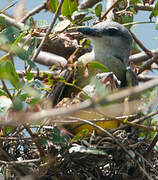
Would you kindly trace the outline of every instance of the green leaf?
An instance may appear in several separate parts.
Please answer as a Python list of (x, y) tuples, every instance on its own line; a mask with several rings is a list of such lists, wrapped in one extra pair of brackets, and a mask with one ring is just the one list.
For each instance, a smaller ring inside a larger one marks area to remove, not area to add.
[(28, 65), (32, 68), (30, 69), (38, 70), (38, 68), (36, 64), (32, 61), (31, 60), (27, 60)]
[(5, 61), (1, 60), (0, 63), (0, 77), (1, 79), (5, 79), (9, 80), (12, 85), (17, 89), (19, 89), (20, 81), (19, 77), (14, 66), (13, 65), (9, 60), (7, 61)]
[[(133, 22), (134, 18), (133, 14), (124, 14), (120, 17), (122, 18), (117, 19), (117, 23), (118, 22), (122, 24), (127, 24)], [(129, 29), (133, 26), (131, 25), (126, 25), (126, 28)], [(130, 10), (129, 9), (129, 11), (130, 11)]]
[(0, 26), (6, 26), (6, 22), (4, 17), (0, 16)]
[(7, 61), (5, 65), (5, 69), (8, 77), (7, 78), (13, 86), (17, 89), (19, 89), (20, 82), (19, 75), (18, 75), (14, 66), (10, 61)]
[(28, 51), (27, 51), (29, 56), (29, 60), (31, 55), (32, 56), (34, 51), (37, 46), (37, 38), (34, 37), (31, 41), (29, 45)]
[(4, 96), (8, 97), (8, 96), (1, 88), (0, 90), (0, 96)]
[(82, 23), (88, 21), (89, 21), (94, 18), (91, 16), (86, 17), (82, 18), (82, 20), (78, 22)]
[(53, 142), (53, 143), (60, 144), (64, 146), (68, 145), (69, 141), (69, 137), (66, 135), (60, 135), (60, 130), (56, 127), (54, 127), (52, 132)]
[(26, 79), (28, 80), (32, 80), (34, 78), (34, 74), (30, 72), (26, 72)]
[(89, 130), (88, 129), (85, 129), (81, 130), (78, 134), (77, 132), (77, 136), (76, 134), (75, 137), (71, 140), (73, 141), (77, 141), (82, 139), (88, 136), (89, 136)]
[(0, 79), (7, 79), (7, 73), (5, 69), (5, 64), (6, 62), (2, 60), (0, 60)]
[(48, 138), (44, 137), (41, 137), (37, 140), (39, 140), (40, 145), (47, 145), (48, 143)]
[(64, 0), (62, 7), (62, 10), (61, 11), (63, 16), (67, 17), (67, 18), (71, 19), (71, 15), (72, 15), (75, 10), (76, 12), (78, 5), (77, 7), (77, 3), (76, 0)]
[(141, 3), (143, 2), (140, 0), (130, 0), (131, 5), (132, 4), (136, 4)]
[(52, 131), (52, 134), (58, 136), (60, 136), (60, 130), (56, 127), (54, 127)]
[(87, 153), (93, 154), (96, 155), (106, 155), (108, 158), (108, 154), (105, 152), (101, 150), (99, 150), (95, 148), (91, 148), (93, 147), (87, 149)]
[(102, 10), (102, 4), (100, 3), (98, 3), (95, 8), (95, 13), (98, 18), (101, 14)]
[(88, 14), (88, 9), (79, 9), (81, 10), (74, 11), (73, 14), (73, 18), (74, 20), (76, 16), (79, 16), (84, 15), (84, 16)]
[(10, 132), (14, 129), (13, 128), (12, 126), (10, 126), (6, 127), (6, 130), (5, 130), (7, 134), (12, 133)]
[(91, 61), (93, 62), (90, 62), (88, 67), (91, 68), (95, 68), (100, 69), (104, 72), (108, 72), (108, 71), (107, 67), (100, 63), (96, 61)]
[(49, 10), (50, 8), (52, 12), (55, 13), (57, 9), (58, 5), (56, 0), (50, 0), (49, 3)]
[(153, 17), (157, 17), (158, 15), (158, 1), (157, 1), (154, 8), (151, 13), (149, 18), (152, 19)]
[(22, 101), (21, 97), (17, 96), (18, 97), (14, 97), (13, 102), (13, 107), (14, 111), (18, 112), (19, 111), (23, 110), (24, 108), (24, 103), (25, 105), (24, 101)]
[(4, 44), (9, 43), (9, 44), (13, 43), (20, 34), (20, 31), (16, 28), (14, 26), (10, 26), (4, 29), (4, 30), (0, 32), (0, 40), (1, 38), (0, 44)]
[(69, 149), (69, 153), (77, 152), (89, 154), (100, 155), (107, 156), (108, 158), (108, 154), (105, 152), (101, 150), (95, 149), (97, 148), (93, 148), (89, 147), (91, 148), (86, 148), (85, 146), (76, 144), (74, 145)]
[(23, 31), (17, 38), (12, 45), (14, 46), (18, 44), (26, 34), (27, 32), (28, 31)]
[(157, 17), (155, 24), (157, 25), (155, 27), (157, 31), (158, 29), (158, 19)]
[[(32, 83), (27, 84), (23, 89), (28, 95), (26, 96), (30, 98), (30, 99), (27, 103), (31, 105), (32, 106), (33, 106), (38, 103), (41, 99), (42, 97), (42, 93), (39, 89), (39, 86), (36, 86), (36, 82), (35, 84), (33, 80)], [(25, 94), (23, 94), (23, 98), (25, 98)]]

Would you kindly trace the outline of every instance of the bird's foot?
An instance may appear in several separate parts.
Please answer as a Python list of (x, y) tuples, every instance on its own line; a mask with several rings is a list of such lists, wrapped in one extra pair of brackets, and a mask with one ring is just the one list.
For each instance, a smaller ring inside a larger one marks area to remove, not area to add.
[(96, 79), (98, 80), (107, 87), (108, 87), (112, 90), (113, 90), (120, 87), (120, 82), (114, 74), (113, 72), (108, 72), (106, 73), (99, 73), (96, 75)]

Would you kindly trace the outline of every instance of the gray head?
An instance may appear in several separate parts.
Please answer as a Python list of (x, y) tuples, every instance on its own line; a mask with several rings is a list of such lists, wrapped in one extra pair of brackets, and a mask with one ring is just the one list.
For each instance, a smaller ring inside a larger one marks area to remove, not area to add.
[(132, 45), (132, 37), (128, 30), (122, 25), (118, 23), (111, 21), (105, 21), (97, 24), (92, 27), (90, 27), (78, 28), (77, 30), (85, 35), (92, 41), (92, 46), (93, 44), (95, 54), (97, 59), (102, 58), (100, 57), (104, 55), (109, 56), (114, 56), (118, 58), (127, 66), (128, 64), (128, 60), (130, 53)]

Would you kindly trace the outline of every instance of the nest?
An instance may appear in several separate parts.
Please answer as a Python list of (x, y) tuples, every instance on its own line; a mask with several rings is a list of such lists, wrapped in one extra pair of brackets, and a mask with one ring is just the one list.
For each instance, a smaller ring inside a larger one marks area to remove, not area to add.
[[(81, 179), (95, 179), (99, 180), (106, 179), (110, 180), (135, 179), (140, 179), (145, 180), (150, 178), (157, 179), (158, 175), (158, 163), (157, 152), (153, 149), (146, 158), (146, 151), (150, 144), (145, 140), (139, 140), (137, 131), (129, 130), (118, 130), (112, 133), (115, 140), (113, 138), (103, 135), (98, 135), (92, 132), (91, 136), (77, 140), (77, 141), (64, 134), (57, 127), (43, 126), (40, 135), (34, 139), (29, 137), (25, 130), (23, 128), (19, 129), (18, 140), (13, 137), (9, 139), (3, 145), (3, 149), (8, 155), (8, 162), (6, 162), (6, 157), (2, 151), (0, 164), (4, 164), (1, 167), (1, 173), (6, 176), (9, 171), (9, 179), (19, 179), (26, 176), (27, 178), (47, 180), (54, 178), (63, 180), (68, 179), (72, 179), (76, 180)], [(120, 143), (123, 147), (119, 146), (116, 141)], [(21, 158), (21, 160), (17, 161), (15, 160)], [(23, 136), (27, 134), (27, 138)]]

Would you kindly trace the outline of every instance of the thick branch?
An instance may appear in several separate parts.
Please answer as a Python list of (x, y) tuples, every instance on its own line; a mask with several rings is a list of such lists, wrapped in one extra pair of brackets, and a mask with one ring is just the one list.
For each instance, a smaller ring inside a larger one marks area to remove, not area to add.
[[(95, 100), (95, 103), (90, 100), (87, 100), (81, 103), (75, 104), (68, 108), (56, 108), (33, 113), (30, 112), (26, 113), (28, 112), (23, 113), (23, 112), (13, 114), (10, 120), (7, 121), (3, 119), (0, 122), (0, 124), (6, 125), (7, 124), (19, 125), (28, 123), (32, 123), (41, 122), (39, 121), (44, 119), (42, 118), (54, 118), (60, 116), (62, 117), (63, 116), (69, 115), (73, 113), (80, 111), (78, 110), (83, 110), (94, 107), (94, 105), (107, 105), (116, 102), (120, 101), (126, 97), (129, 96), (137, 95), (158, 85), (158, 79), (154, 79), (154, 80), (149, 81), (139, 86), (129, 88), (112, 94), (106, 97), (104, 96), (100, 98)], [(23, 119), (23, 121), (20, 120)]]
[[(146, 52), (142, 52), (134, 55), (131, 55), (129, 59), (131, 61), (135, 63), (133, 64), (135, 64), (146, 61), (151, 58), (150, 57), (150, 56), (145, 53)], [(156, 55), (157, 57), (158, 55), (158, 48), (156, 49), (151, 50), (151, 53)]]

